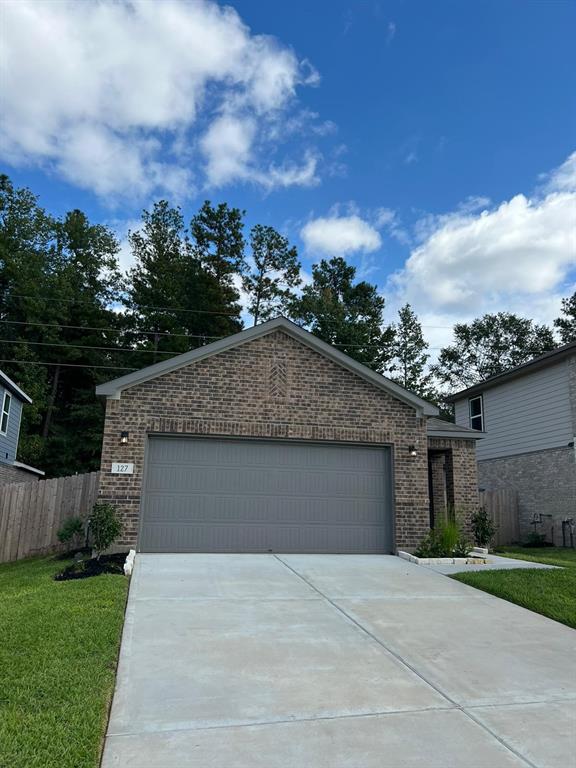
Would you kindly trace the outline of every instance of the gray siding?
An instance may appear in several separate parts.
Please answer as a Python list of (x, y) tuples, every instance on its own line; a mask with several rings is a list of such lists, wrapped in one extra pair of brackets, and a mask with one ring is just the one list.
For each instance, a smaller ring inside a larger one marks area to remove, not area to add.
[[(11, 463), (16, 460), (22, 408), (22, 403), (13, 393), (9, 392), (12, 398), (11, 407), (7, 430), (7, 434), (0, 434), (0, 461), (4, 463)], [(2, 407), (4, 399), (5, 388), (0, 385), (0, 410)]]
[[(566, 446), (573, 438), (573, 432), (568, 371), (568, 359), (556, 364), (483, 391), (484, 429), (487, 435), (477, 444), (477, 457), (479, 461)], [(455, 418), (458, 425), (469, 426), (468, 398), (455, 402)]]

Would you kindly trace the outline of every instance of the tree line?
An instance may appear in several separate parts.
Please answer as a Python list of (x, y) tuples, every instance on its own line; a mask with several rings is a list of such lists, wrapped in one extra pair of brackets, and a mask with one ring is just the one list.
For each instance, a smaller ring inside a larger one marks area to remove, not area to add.
[(304, 284), (297, 249), (273, 227), (257, 224), (246, 233), (243, 211), (223, 203), (214, 205), (207, 200), (187, 222), (179, 208), (162, 199), (143, 213), (140, 228), (127, 236), (134, 266), (124, 275), (119, 268), (120, 241), (108, 226), (92, 223), (81, 210), (73, 210), (58, 218), (47, 212), (30, 189), (15, 187), (7, 176), (0, 176), (0, 367), (34, 399), (24, 410), (18, 459), (41, 468), (53, 476), (98, 469), (104, 406), (94, 393), (97, 384), (241, 330), (246, 315), (253, 325), (283, 314), (348, 355), (433, 402), (441, 402), (443, 394), (471, 385), (576, 338), (576, 293), (562, 302), (562, 312), (552, 329), (511, 313), (488, 314), (468, 324), (455, 324), (452, 344), (441, 350), (434, 365), (417, 316), (409, 303), (400, 309), (395, 323), (385, 323), (385, 300), (374, 284), (356, 278), (356, 268), (340, 257), (321, 260), (312, 267), (311, 279)]

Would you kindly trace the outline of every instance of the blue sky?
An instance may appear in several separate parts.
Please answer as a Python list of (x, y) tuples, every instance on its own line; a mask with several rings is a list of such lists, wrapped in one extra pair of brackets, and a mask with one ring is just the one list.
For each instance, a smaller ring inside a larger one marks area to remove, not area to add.
[(432, 345), (447, 341), (451, 324), (490, 311), (509, 309), (547, 322), (557, 315), (560, 298), (575, 289), (576, 165), (576, 70), (573, 59), (576, 4), (565, 0), (343, 2), (339, 0), (281, 3), (242, 0), (227, 6), (198, 1), (54, 3), (6, 0), (1, 31), (8, 54), (0, 77), (4, 117), (0, 126), (0, 156), (4, 168), (18, 185), (30, 186), (48, 209), (58, 214), (75, 206), (116, 228), (120, 236), (136, 224), (141, 209), (162, 196), (181, 204), (188, 217), (205, 197), (247, 209), (247, 223), (273, 224), (298, 245), (305, 272), (320, 256), (343, 255), (387, 295), (390, 314), (409, 299), (422, 318)]

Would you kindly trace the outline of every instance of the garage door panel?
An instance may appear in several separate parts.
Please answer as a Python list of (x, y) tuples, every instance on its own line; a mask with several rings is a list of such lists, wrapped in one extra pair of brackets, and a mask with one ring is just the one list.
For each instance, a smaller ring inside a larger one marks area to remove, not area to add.
[[(151, 494), (147, 495), (146, 514), (146, 523), (209, 522), (233, 522), (252, 523), (261, 522), (302, 524), (351, 523), (351, 506), (355, 500), (300, 497), (290, 498), (275, 498), (271, 501), (269, 497), (242, 496), (234, 495), (229, 496), (200, 494), (191, 497), (186, 494), (170, 494)], [(382, 498), (371, 500), (365, 500), (354, 508), (353, 524), (360, 523), (380, 525), (382, 521)]]
[(270, 441), (151, 437), (149, 442), (139, 547), (142, 551), (239, 552), (386, 552), (392, 549), (390, 449), (358, 446)]
[(385, 489), (384, 475), (375, 473), (370, 474), (343, 470), (321, 470), (301, 468), (279, 468), (263, 465), (259, 467), (198, 467), (198, 471), (191, 473), (190, 466), (170, 467), (152, 467), (149, 473), (148, 489), (153, 492), (162, 492), (177, 488), (183, 493), (196, 493), (200, 494), (216, 490), (220, 493), (263, 495), (271, 494), (275, 496), (279, 494), (302, 496), (304, 487), (306, 496), (315, 495), (323, 497), (329, 495), (336, 497), (343, 495), (352, 498), (359, 496), (380, 499)]
[[(323, 527), (307, 526), (292, 526), (264, 527), (260, 525), (248, 525), (211, 524), (207, 525), (186, 525), (171, 529), (159, 524), (155, 531), (152, 526), (153, 540), (162, 544), (154, 551), (175, 552), (283, 552), (348, 553), (379, 554), (386, 550), (386, 540), (381, 526), (365, 527), (361, 528), (352, 524), (345, 526), (331, 526), (328, 538)], [(217, 541), (217, 550), (213, 549)]]

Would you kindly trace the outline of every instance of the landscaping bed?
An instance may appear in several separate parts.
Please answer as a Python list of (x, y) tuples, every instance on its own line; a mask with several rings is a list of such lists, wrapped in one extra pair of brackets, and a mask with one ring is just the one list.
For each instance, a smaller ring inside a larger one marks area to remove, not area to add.
[(38, 558), (0, 565), (0, 736), (0, 768), (97, 768), (113, 689), (129, 579), (105, 573), (97, 578), (84, 578), (60, 583), (52, 577), (68, 563), (54, 558)]
[(105, 573), (120, 575), (124, 575), (123, 568), (128, 552), (106, 555), (102, 555), (99, 559), (87, 557), (83, 559), (73, 562), (54, 575), (55, 581), (62, 581), (86, 578), (101, 575)]
[(530, 569), (516, 569), (454, 574), (452, 578), (517, 604), (574, 628), (576, 628), (576, 550), (551, 547), (534, 548), (508, 547), (499, 549), (497, 553), (500, 556), (559, 566), (558, 570)]

